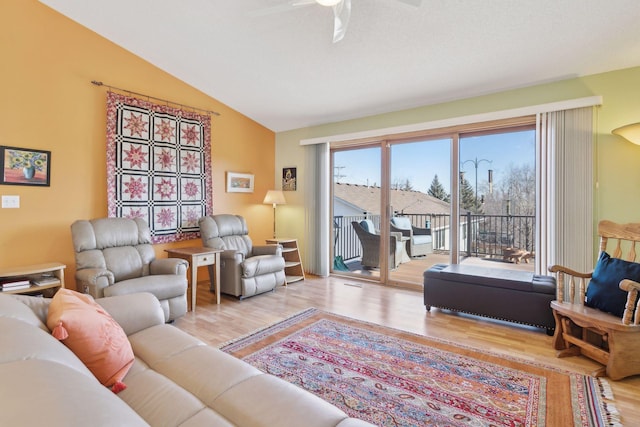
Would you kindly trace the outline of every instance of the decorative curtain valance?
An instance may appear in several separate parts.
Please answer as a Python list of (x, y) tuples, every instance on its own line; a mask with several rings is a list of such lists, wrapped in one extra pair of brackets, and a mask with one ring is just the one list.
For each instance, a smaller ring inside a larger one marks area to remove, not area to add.
[(107, 102), (107, 169), (108, 217), (142, 218), (150, 225), (153, 243), (164, 243), (198, 238), (198, 219), (212, 211), (212, 197), (210, 123), (210, 116), (175, 108), (108, 91)]

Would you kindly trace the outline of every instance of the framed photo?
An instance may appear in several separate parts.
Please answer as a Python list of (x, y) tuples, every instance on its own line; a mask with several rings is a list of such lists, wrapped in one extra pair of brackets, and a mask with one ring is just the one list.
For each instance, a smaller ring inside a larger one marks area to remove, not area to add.
[(253, 193), (254, 189), (254, 174), (246, 174), (230, 172), (227, 172), (227, 192), (238, 192)]
[(282, 180), (282, 191), (297, 191), (297, 167), (288, 167), (283, 169)]
[(7, 185), (21, 185), (44, 186), (50, 186), (50, 176), (51, 152), (47, 151), (16, 147), (0, 146), (0, 184)]

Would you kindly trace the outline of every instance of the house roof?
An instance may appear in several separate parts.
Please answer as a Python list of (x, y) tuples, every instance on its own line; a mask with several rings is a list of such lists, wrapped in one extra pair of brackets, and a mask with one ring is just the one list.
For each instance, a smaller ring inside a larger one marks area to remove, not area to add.
[[(427, 213), (436, 214), (450, 214), (450, 204), (441, 200), (428, 195), (419, 191), (391, 190), (390, 195), (390, 200), (394, 211), (400, 212), (406, 214), (423, 214)], [(380, 213), (380, 187), (352, 184), (334, 183), (334, 196), (343, 200), (350, 204), (361, 208), (363, 212), (370, 213), (376, 215)]]
[(275, 132), (324, 124), (471, 97), (640, 65), (640, 6), (637, 0), (445, 0), (351, 0), (351, 15), (344, 40), (332, 44), (333, 11), (309, 0), (214, 0), (179, 2), (172, 0), (39, 0), (45, 4)]

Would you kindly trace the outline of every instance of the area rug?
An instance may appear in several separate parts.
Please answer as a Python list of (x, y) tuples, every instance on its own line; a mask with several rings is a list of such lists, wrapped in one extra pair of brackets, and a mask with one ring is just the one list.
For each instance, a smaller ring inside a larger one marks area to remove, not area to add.
[(382, 426), (620, 426), (608, 384), (604, 380), (516, 359), (483, 352), (467, 347), (360, 321), (314, 309), (309, 309), (281, 322), (221, 346), (222, 350), (242, 359), (258, 368), (303, 388), (340, 408), (350, 416)]

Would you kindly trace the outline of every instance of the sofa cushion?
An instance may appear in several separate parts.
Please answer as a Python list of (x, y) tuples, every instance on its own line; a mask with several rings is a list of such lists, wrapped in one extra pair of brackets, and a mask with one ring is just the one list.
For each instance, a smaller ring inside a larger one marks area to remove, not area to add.
[(186, 297), (187, 282), (185, 276), (166, 274), (164, 275), (153, 275), (134, 278), (115, 283), (115, 284), (104, 289), (104, 296), (107, 297), (136, 293), (147, 292), (153, 294), (158, 300), (164, 300), (180, 296)]
[[(0, 375), (3, 385), (0, 389), (0, 401), (2, 405), (0, 412), (0, 426), (35, 426), (58, 427), (83, 426), (101, 427), (122, 426), (133, 427), (149, 425), (124, 402), (107, 389), (101, 386), (91, 374), (84, 375), (69, 367), (53, 361), (32, 359), (28, 359), (10, 363), (0, 363)], [(58, 341), (57, 346), (63, 347)]]
[(68, 289), (60, 289), (52, 299), (48, 312), (47, 325), (53, 332), (54, 336), (62, 341), (87, 367), (103, 385), (113, 388), (116, 392), (123, 388), (121, 381), (133, 363), (134, 359), (133, 351), (124, 331), (107, 312), (88, 295), (79, 293)]
[(628, 293), (619, 288), (620, 281), (624, 279), (630, 279), (636, 281), (640, 281), (640, 263), (630, 262), (617, 258), (612, 258), (607, 252), (603, 251), (600, 256), (593, 272), (591, 280), (587, 288), (585, 304), (586, 305), (622, 318), (623, 315)]
[[(38, 307), (32, 307), (26, 304), (35, 299), (31, 298), (23, 298), (25, 296), (5, 294), (7, 295), (0, 294), (0, 317), (8, 317), (17, 319), (29, 324), (37, 327), (49, 333), (49, 331), (43, 322), (43, 318), (46, 322), (46, 314), (42, 318), (37, 315), (33, 309)], [(43, 304), (41, 305), (48, 309), (48, 304)], [(45, 299), (38, 298), (38, 300), (44, 301)]]

